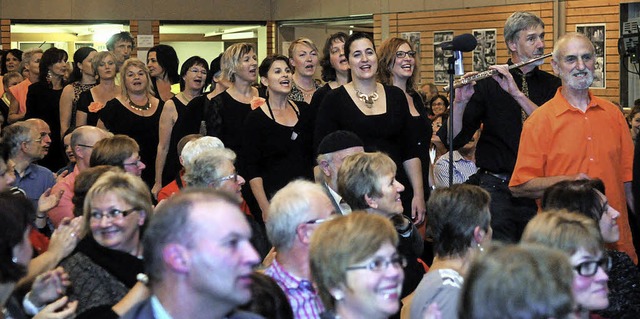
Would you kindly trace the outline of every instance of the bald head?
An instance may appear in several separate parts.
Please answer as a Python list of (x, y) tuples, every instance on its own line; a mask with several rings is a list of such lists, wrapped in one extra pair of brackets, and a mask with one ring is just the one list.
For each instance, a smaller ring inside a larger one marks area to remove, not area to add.
[(71, 135), (71, 140), (70, 144), (80, 169), (83, 169), (89, 167), (89, 162), (94, 145), (99, 141), (110, 136), (110, 133), (100, 128), (92, 126), (82, 126), (75, 129)]

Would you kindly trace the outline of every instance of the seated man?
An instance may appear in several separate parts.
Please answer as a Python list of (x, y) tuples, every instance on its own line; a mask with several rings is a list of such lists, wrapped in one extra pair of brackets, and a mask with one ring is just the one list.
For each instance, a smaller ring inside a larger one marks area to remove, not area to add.
[(263, 318), (250, 313), (234, 312), (235, 308), (251, 300), (252, 270), (259, 262), (258, 255), (250, 243), (251, 230), (232, 196), (211, 190), (199, 190), (180, 192), (160, 206), (146, 229), (143, 242), (144, 250), (145, 270), (148, 276), (152, 296), (134, 307), (122, 317), (126, 319), (135, 318), (167, 318), (252, 319)]
[[(453, 152), (453, 184), (458, 184), (466, 182), (471, 176), (477, 173), (478, 169), (475, 163), (475, 154), (477, 142), (480, 136), (480, 130), (478, 130), (470, 141), (461, 148)], [(449, 151), (437, 159), (434, 168), (434, 181), (436, 187), (449, 187)]]
[(284, 291), (291, 305), (296, 319), (313, 318), (319, 318), (324, 308), (318, 295), (312, 284), (309, 263), (309, 247), (311, 235), (319, 223), (326, 221), (334, 212), (333, 206), (321, 186), (307, 181), (297, 180), (288, 184), (273, 195), (266, 221), (267, 234), (277, 253), (273, 263), (265, 270), (265, 274), (273, 278)]

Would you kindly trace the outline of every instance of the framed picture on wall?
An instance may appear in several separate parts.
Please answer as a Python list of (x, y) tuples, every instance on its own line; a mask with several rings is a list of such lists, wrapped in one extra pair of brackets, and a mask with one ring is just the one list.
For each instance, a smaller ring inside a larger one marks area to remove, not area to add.
[(595, 66), (593, 75), (594, 79), (592, 85), (589, 87), (598, 88), (606, 88), (606, 75), (605, 71), (606, 61), (606, 48), (605, 44), (606, 34), (605, 24), (580, 24), (576, 26), (576, 31), (585, 35), (591, 40), (595, 48)]
[(434, 82), (437, 84), (448, 84), (447, 63), (448, 57), (452, 56), (453, 53), (449, 50), (443, 50), (440, 46), (440, 42), (450, 41), (453, 39), (454, 33), (453, 31), (434, 31), (434, 55), (433, 59), (434, 63)]
[(473, 71), (479, 72), (487, 70), (490, 65), (496, 65), (496, 29), (477, 29), (472, 31), (473, 34), (477, 41), (477, 45), (473, 52), (473, 60), (472, 67)]
[(421, 57), (421, 37), (420, 32), (403, 32), (402, 34), (401, 32), (401, 37), (405, 39), (410, 42), (412, 47), (416, 52), (416, 57), (419, 58)]

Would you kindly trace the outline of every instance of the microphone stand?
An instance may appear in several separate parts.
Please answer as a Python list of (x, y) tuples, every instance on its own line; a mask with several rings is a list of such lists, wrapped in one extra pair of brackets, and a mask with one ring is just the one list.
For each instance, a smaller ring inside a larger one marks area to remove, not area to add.
[(455, 63), (457, 59), (462, 59), (462, 52), (458, 51), (453, 51), (454, 54), (448, 58), (448, 69), (447, 71), (449, 75), (449, 97), (450, 103), (448, 123), (448, 131), (449, 153), (449, 188), (453, 185), (453, 122), (454, 111), (455, 95), (455, 90), (453, 85), (454, 81), (454, 77), (456, 73), (455, 67)]

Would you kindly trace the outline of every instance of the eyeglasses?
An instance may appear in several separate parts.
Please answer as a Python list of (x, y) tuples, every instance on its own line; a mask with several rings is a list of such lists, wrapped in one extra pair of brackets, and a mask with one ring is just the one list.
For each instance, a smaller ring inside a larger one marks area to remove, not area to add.
[(403, 256), (397, 255), (388, 259), (380, 257), (374, 259), (366, 265), (354, 266), (347, 267), (346, 270), (352, 270), (367, 269), (376, 272), (380, 272), (386, 270), (391, 264), (397, 268), (403, 268), (407, 266), (407, 259)]
[(140, 210), (136, 208), (130, 208), (132, 209), (124, 210), (114, 209), (107, 211), (103, 212), (97, 211), (92, 211), (89, 215), (91, 220), (98, 221), (102, 220), (105, 216), (109, 217), (111, 219), (120, 220), (134, 212)]
[(131, 163), (123, 163), (124, 166), (138, 166), (143, 163), (141, 161), (139, 158), (137, 160)]
[(200, 74), (205, 76), (209, 73), (206, 70), (202, 69), (203, 70), (195, 69), (190, 69), (189, 72), (196, 74), (200, 73)]
[(94, 147), (94, 146), (83, 144), (77, 144), (77, 146), (89, 148), (93, 149)]
[(238, 174), (236, 173), (234, 173), (223, 177), (217, 178), (219, 179), (214, 180), (214, 183), (221, 183), (228, 180), (232, 180), (235, 182), (237, 182), (238, 178)]
[(337, 215), (332, 215), (326, 218), (317, 219), (311, 220), (304, 222), (304, 224), (320, 224), (326, 222), (335, 218), (336, 216)]
[(416, 51), (396, 51), (395, 54), (397, 58), (404, 58), (408, 55), (410, 56), (408, 57), (414, 58), (416, 55)]
[(573, 267), (574, 271), (575, 269), (579, 275), (585, 277), (589, 277), (594, 276), (597, 272), (599, 266), (607, 273), (611, 270), (612, 266), (612, 261), (611, 257), (607, 256), (598, 260), (588, 261), (583, 262)]

